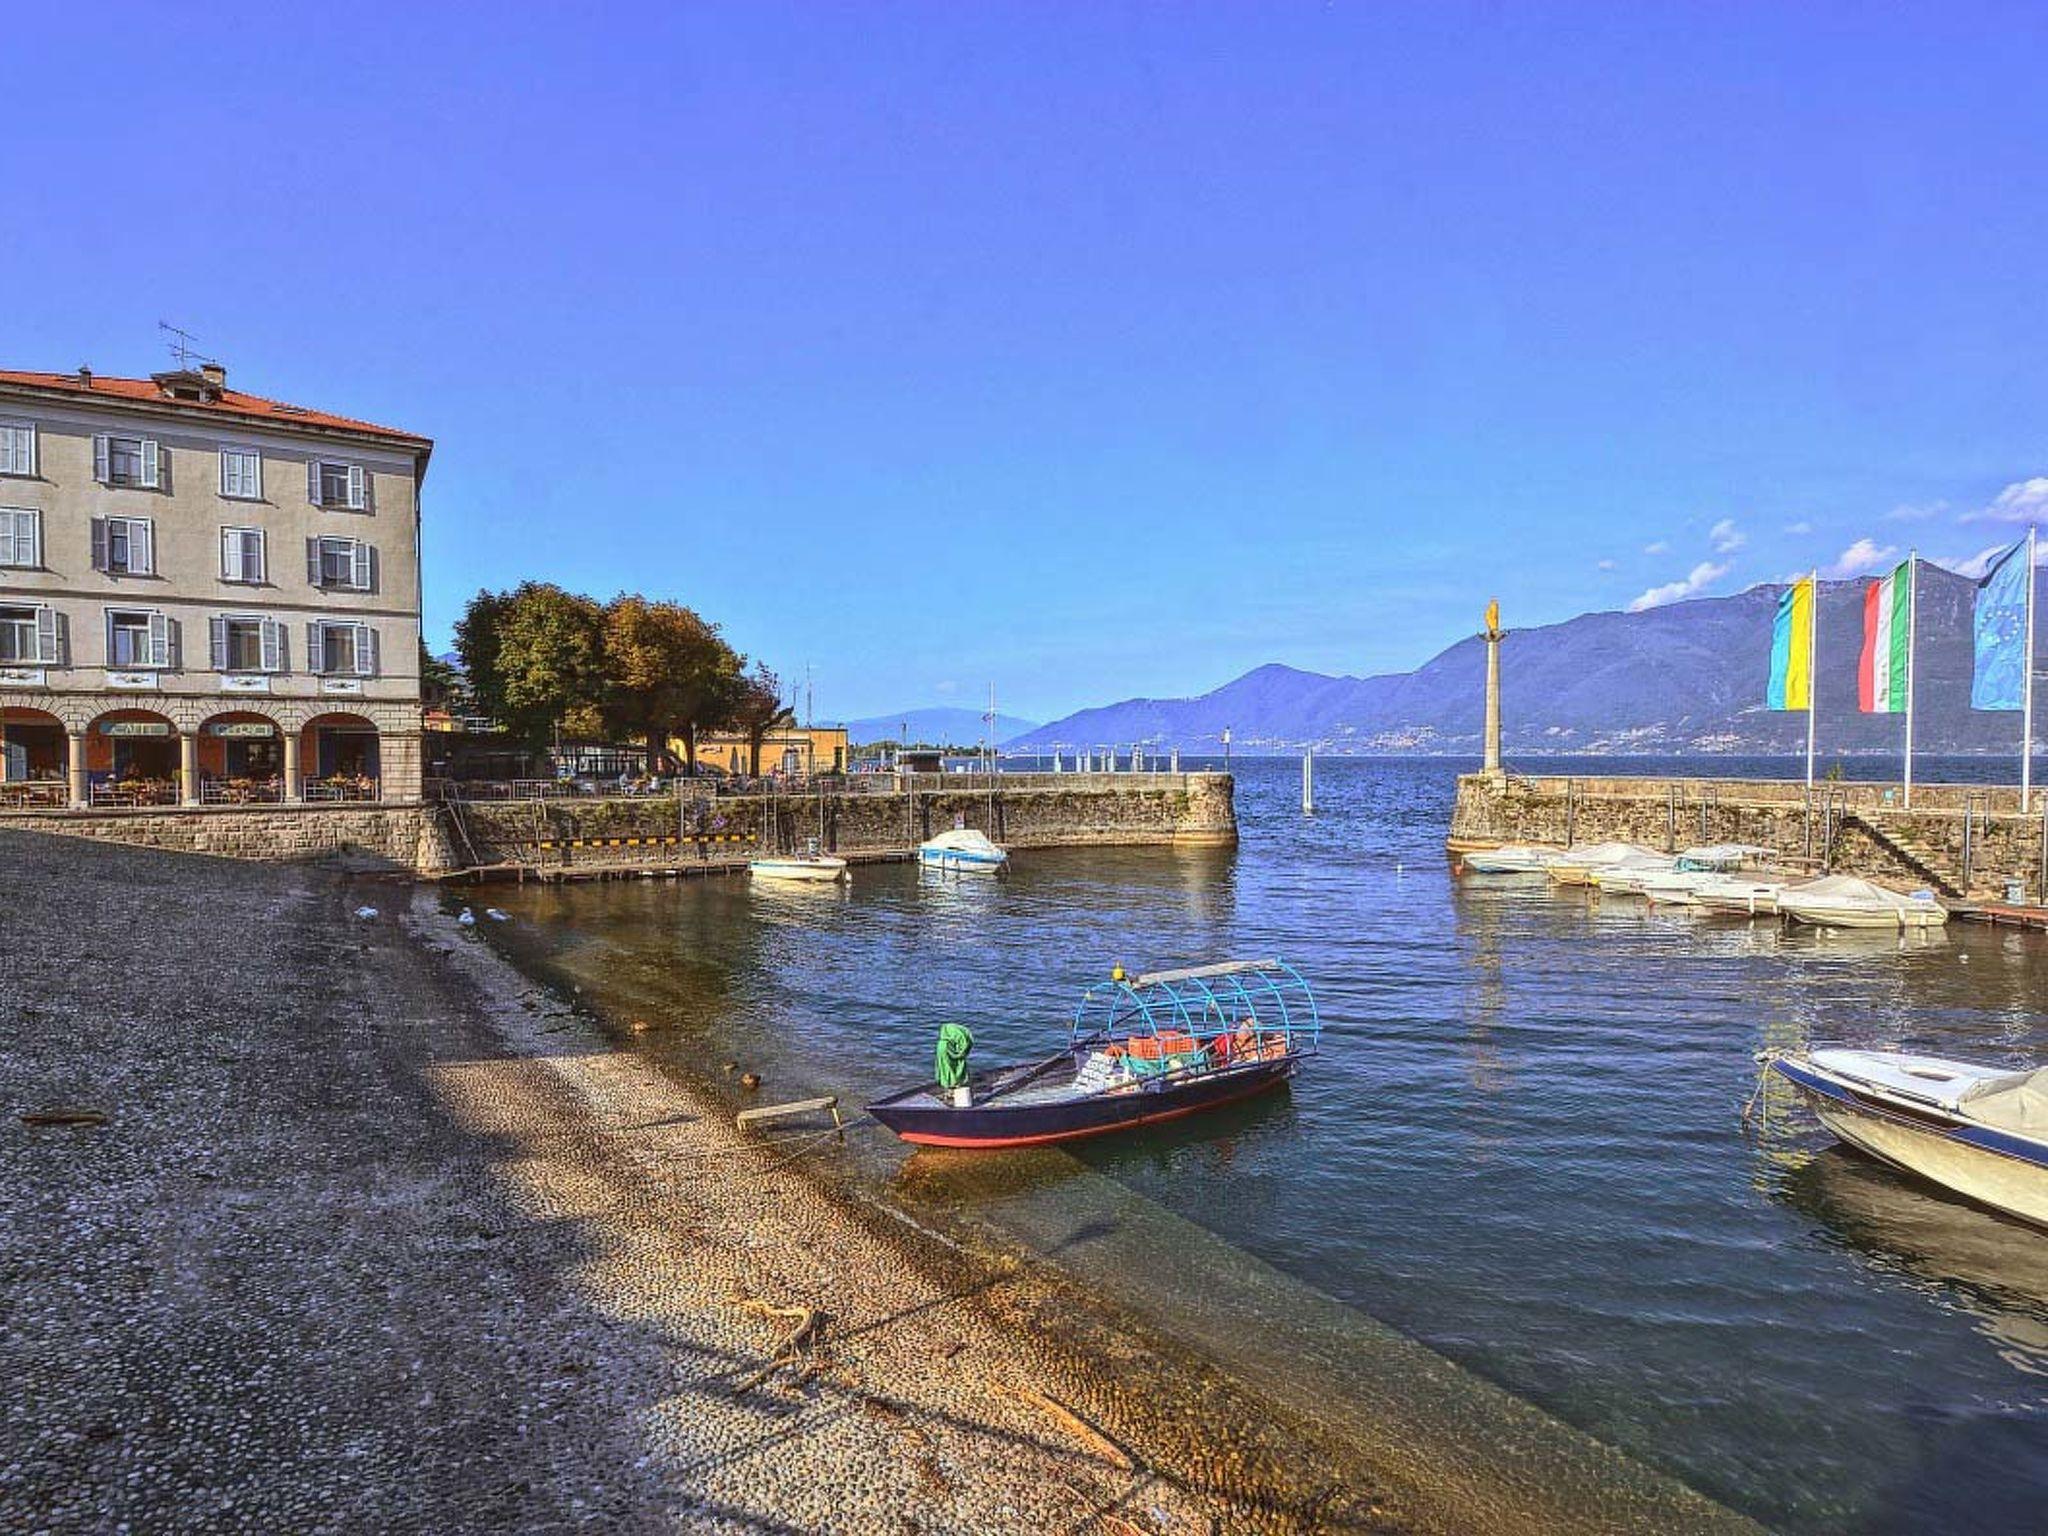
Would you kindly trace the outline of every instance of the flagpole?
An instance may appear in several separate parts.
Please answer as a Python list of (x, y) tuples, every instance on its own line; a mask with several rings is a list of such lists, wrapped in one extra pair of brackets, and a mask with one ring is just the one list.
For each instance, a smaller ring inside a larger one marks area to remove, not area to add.
[(1820, 609), (1817, 567), (1810, 577), (1812, 595), (1809, 628), (1809, 726), (1806, 768), (1806, 787), (1810, 791), (1814, 783), (1814, 768), (1818, 698), (1817, 647), (1818, 623)]
[(1909, 553), (1908, 624), (1908, 650), (1905, 686), (1905, 749), (1903, 806), (1908, 810), (1911, 806), (1913, 781), (1913, 751), (1917, 625), (1917, 583), (1918, 563), (1916, 550)]
[(2023, 695), (2023, 740), (2022, 744), (2021, 813), (2027, 815), (2030, 806), (2035, 629), (2035, 563), (2037, 527), (2030, 526), (2028, 532), (2025, 575), (2027, 601), (2023, 661), (2024, 690)]

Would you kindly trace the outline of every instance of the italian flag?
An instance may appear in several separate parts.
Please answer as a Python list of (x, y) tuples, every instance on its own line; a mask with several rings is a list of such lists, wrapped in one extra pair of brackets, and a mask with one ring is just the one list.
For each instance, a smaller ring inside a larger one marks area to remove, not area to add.
[(1864, 604), (1864, 634), (1859, 666), (1859, 706), (1862, 712), (1903, 713), (1906, 707), (1911, 627), (1911, 562), (1868, 584)]

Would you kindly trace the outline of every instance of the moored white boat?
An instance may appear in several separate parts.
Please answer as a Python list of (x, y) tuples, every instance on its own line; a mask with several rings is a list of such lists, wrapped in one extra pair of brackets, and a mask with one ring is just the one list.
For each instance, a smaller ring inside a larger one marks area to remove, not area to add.
[(1563, 850), (1526, 845), (1504, 845), (1498, 848), (1466, 852), (1459, 857), (1460, 866), (1467, 873), (1493, 875), (1542, 873), (1557, 859), (1562, 856)]
[(1676, 868), (1675, 860), (1668, 856), (1639, 852), (1614, 862), (1591, 868), (1586, 882), (1605, 894), (1642, 895), (1646, 881), (1654, 877), (1672, 874)]
[(957, 828), (939, 834), (919, 845), (918, 858), (921, 865), (952, 872), (995, 872), (1004, 867), (1010, 855), (980, 831), (972, 828)]
[(848, 862), (843, 858), (821, 852), (816, 839), (812, 839), (804, 853), (787, 855), (769, 855), (751, 860), (748, 867), (751, 877), (776, 881), (822, 883), (835, 882), (847, 876)]
[(1898, 1052), (1821, 1049), (1806, 1053), (1765, 1053), (1767, 1066), (1796, 1085), (1822, 1124), (1847, 1144), (1964, 1196), (2039, 1225), (2048, 1226), (2048, 1067), (2020, 1071)]
[(1907, 896), (1853, 876), (1827, 876), (1783, 889), (1778, 895), (1778, 911), (1801, 922), (1824, 927), (1894, 929), (1921, 928), (1946, 923), (1948, 912), (1926, 891)]
[(1777, 914), (1779, 896), (1792, 882), (1784, 878), (1733, 876), (1709, 877), (1692, 887), (1691, 904), (1702, 912), (1752, 916)]
[(1546, 866), (1546, 872), (1553, 882), (1565, 885), (1587, 885), (1594, 871), (1620, 862), (1632, 856), (1648, 855), (1649, 851), (1627, 843), (1611, 842), (1567, 850)]

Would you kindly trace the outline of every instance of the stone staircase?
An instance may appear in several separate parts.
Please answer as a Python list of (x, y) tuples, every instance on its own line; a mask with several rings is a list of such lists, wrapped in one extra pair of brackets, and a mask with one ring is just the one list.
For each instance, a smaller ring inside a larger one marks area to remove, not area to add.
[(1949, 853), (1885, 825), (1881, 821), (1854, 811), (1844, 811), (1839, 825), (1844, 829), (1854, 829), (1940, 894), (1951, 899), (1965, 899), (1969, 894), (1959, 864)]

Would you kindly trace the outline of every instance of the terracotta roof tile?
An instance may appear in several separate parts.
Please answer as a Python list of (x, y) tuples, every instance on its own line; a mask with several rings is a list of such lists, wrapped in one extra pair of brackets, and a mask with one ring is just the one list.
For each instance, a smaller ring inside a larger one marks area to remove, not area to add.
[(94, 374), (88, 387), (78, 375), (0, 370), (0, 385), (12, 384), (73, 394), (84, 400), (92, 398), (170, 405), (234, 417), (273, 421), (421, 442), (428, 441), (417, 434), (225, 389), (213, 401), (168, 398), (153, 379), (122, 379)]

